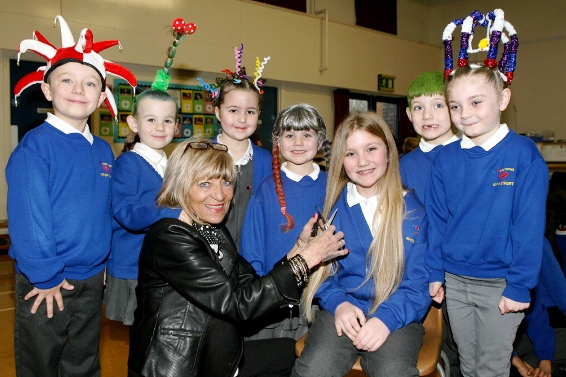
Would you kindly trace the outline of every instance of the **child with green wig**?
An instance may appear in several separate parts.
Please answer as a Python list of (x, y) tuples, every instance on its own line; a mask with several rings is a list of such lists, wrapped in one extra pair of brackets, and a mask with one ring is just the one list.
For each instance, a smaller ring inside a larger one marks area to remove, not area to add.
[(452, 130), (449, 110), (444, 93), (443, 73), (435, 71), (430, 71), (422, 74), (413, 80), (409, 85), (407, 94), (408, 104), (406, 112), (413, 125), (415, 131), (420, 137), (419, 146), (409, 153), (403, 156), (400, 161), (401, 176), (403, 183), (406, 187), (414, 190), (420, 201), (424, 203), (425, 189), (432, 166), (432, 161), (441, 147), (459, 139)]
[[(409, 85), (407, 93), (408, 106), (406, 112), (413, 125), (415, 132), (421, 137), (418, 147), (403, 156), (400, 161), (401, 178), (404, 186), (415, 191), (418, 198), (424, 204), (425, 190), (431, 172), (433, 161), (437, 153), (443, 146), (459, 139), (452, 130), (449, 110), (444, 93), (444, 84), (443, 73), (438, 71), (428, 71), (415, 78)], [(459, 376), (459, 361), (456, 347), (451, 332), (445, 308), (443, 308), (444, 318), (443, 344), (442, 349), (450, 361), (451, 376)]]

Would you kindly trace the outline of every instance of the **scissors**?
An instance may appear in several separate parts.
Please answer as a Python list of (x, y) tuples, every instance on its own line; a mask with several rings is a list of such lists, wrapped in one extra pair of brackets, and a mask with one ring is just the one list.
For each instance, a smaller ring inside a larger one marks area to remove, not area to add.
[[(336, 208), (329, 217), (328, 220), (327, 218), (326, 220), (319, 207), (318, 212), (318, 219), (314, 226), (312, 231), (311, 233), (311, 237), (316, 237), (321, 229), (322, 229), (322, 231), (329, 229), (328, 228), (332, 223), (336, 215), (337, 211), (337, 209)], [(319, 222), (322, 222), (322, 228), (320, 227)]]

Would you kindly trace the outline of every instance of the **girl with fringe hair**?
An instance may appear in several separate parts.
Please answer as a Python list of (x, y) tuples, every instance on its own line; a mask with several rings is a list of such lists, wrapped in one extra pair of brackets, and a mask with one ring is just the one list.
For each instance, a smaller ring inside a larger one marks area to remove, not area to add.
[[(254, 267), (260, 276), (267, 274), (286, 252), (296, 244), (300, 248), (305, 246), (308, 240), (302, 241), (298, 238), (303, 225), (324, 205), (327, 175), (314, 161), (316, 155), (321, 149), (328, 165), (330, 150), (330, 144), (326, 136), (326, 126), (321, 116), (313, 106), (306, 104), (297, 104), (286, 108), (278, 115), (272, 132), (273, 142), (273, 157), (272, 162), (273, 174), (265, 179), (252, 197), (248, 206), (242, 232), (241, 246), (242, 254)], [(298, 307), (283, 310), (257, 323), (247, 331), (252, 339), (278, 338), (285, 337), (299, 339), (307, 330), (307, 322), (300, 319)], [(282, 158), (286, 161), (281, 163)]]

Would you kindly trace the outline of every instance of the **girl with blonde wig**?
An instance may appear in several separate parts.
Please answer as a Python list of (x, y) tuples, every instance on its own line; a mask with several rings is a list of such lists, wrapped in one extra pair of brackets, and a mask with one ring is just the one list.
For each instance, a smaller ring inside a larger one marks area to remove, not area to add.
[[(348, 373), (358, 356), (362, 356), (361, 366), (368, 375), (388, 375), (419, 376), (416, 364), (423, 334), (421, 322), (431, 302), (428, 292), (428, 274), (424, 266), (426, 246), (427, 220), (423, 206), (413, 193), (404, 190), (400, 178), (398, 156), (394, 138), (385, 121), (374, 112), (351, 113), (337, 129), (332, 147), (324, 212), (325, 217), (337, 210), (333, 225), (344, 233), (345, 246), (349, 251), (348, 256), (318, 266), (311, 276), (303, 294), (303, 305), (308, 320), (313, 322), (302, 354), (295, 364), (292, 376), (342, 376)], [(322, 310), (315, 313), (310, 309), (312, 303), (318, 303)]]

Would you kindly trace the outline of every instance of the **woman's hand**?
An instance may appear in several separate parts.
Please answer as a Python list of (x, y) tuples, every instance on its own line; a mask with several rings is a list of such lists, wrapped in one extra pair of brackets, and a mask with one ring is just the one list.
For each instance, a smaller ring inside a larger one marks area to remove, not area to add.
[(331, 259), (347, 254), (348, 250), (344, 248), (343, 232), (338, 232), (334, 234), (336, 227), (331, 225), (328, 229), (313, 238), (310, 237), (314, 225), (318, 218), (317, 216), (313, 216), (303, 228), (296, 245), (287, 255), (288, 259), (297, 254), (301, 254), (307, 263), (310, 270), (322, 262)]

